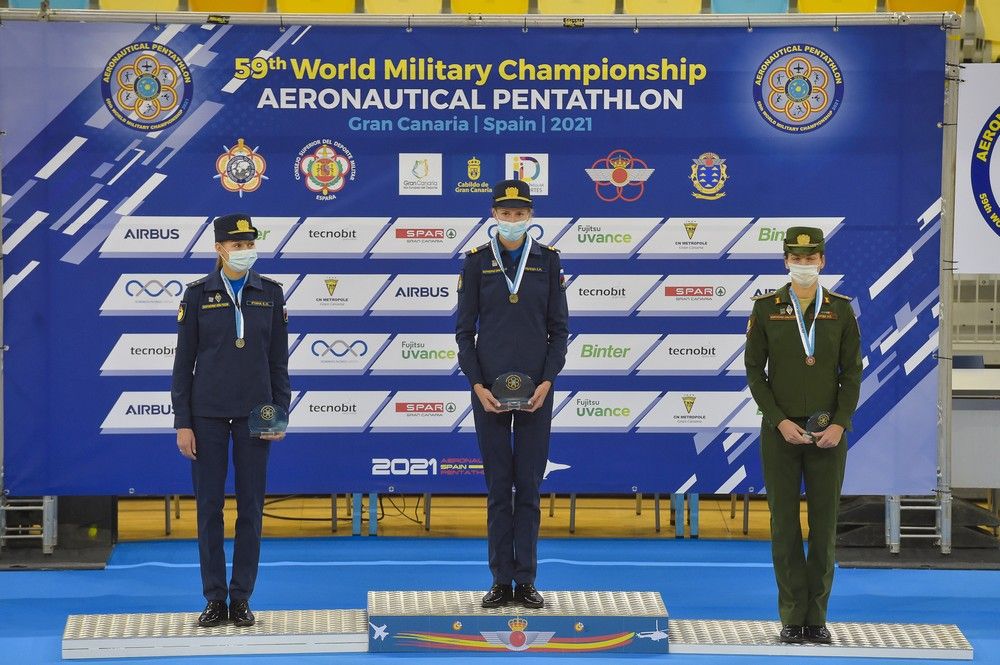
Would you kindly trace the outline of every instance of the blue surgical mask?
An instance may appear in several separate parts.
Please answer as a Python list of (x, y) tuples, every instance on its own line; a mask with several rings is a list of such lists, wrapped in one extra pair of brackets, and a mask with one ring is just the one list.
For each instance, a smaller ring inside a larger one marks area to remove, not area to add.
[(246, 250), (234, 250), (228, 252), (228, 258), (225, 262), (231, 269), (237, 272), (247, 272), (253, 265), (258, 257), (255, 249), (248, 249)]
[(527, 220), (520, 222), (506, 222), (497, 220), (497, 232), (500, 237), (509, 242), (515, 242), (520, 239), (526, 232), (528, 224)]

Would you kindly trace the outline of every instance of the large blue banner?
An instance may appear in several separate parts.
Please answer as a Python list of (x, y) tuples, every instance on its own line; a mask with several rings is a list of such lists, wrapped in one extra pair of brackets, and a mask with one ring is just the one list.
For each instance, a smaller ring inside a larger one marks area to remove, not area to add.
[(865, 375), (848, 461), (847, 493), (928, 493), (935, 483), (941, 149), (945, 33), (938, 26), (638, 29), (431, 28), (13, 23), (0, 41), (0, 126), (3, 130), (5, 420), (7, 487), (12, 494), (164, 494), (190, 491), (189, 467), (174, 446), (169, 388), (178, 305), (184, 285), (213, 269), (212, 216), (247, 211), (261, 229), (259, 270), (282, 281), (287, 299), (293, 404), (288, 439), (273, 446), (268, 489), (273, 492), (481, 492), (484, 488), (465, 378), (458, 372), (453, 320), (461, 255), (489, 238), (490, 182), (509, 176), (528, 181), (536, 198), (533, 237), (560, 248), (567, 277), (571, 338), (566, 367), (556, 384), (552, 444), (543, 492), (762, 492), (757, 410), (746, 387), (742, 353), (751, 298), (787, 282), (781, 256), (783, 230), (792, 225), (820, 226), (828, 236), (824, 286), (853, 296), (862, 331)]

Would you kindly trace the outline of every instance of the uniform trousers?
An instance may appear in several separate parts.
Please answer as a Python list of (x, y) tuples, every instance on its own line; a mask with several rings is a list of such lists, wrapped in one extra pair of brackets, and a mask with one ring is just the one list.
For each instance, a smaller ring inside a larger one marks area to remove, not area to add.
[(486, 412), (477, 396), (473, 392), (472, 403), (478, 441), (483, 463), (488, 493), (487, 516), (489, 565), (495, 584), (534, 584), (537, 570), (537, 543), (540, 520), (540, 487), (547, 462), (553, 405), (553, 391), (550, 390), (543, 405), (535, 412), (515, 411), (496, 414)]
[[(761, 452), (770, 516), (773, 564), (778, 590), (779, 617), (784, 625), (825, 625), (834, 574), (836, 533), (840, 494), (845, 472), (848, 445), (846, 434), (836, 447), (823, 449), (811, 444), (797, 445), (786, 442), (778, 430), (764, 422), (761, 432)], [(800, 523), (800, 498), (804, 479), (809, 531), (807, 556), (803, 550), (803, 538)], [(793, 422), (804, 427), (806, 419), (792, 418)]]
[(270, 441), (250, 437), (247, 418), (230, 419), (194, 416), (192, 424), (196, 443), (196, 460), (192, 462), (192, 473), (197, 506), (197, 519), (200, 565), (204, 597), (209, 601), (226, 600), (227, 594), (223, 512), (226, 480), (229, 463), (229, 442), (232, 437), (232, 456), (235, 473), (235, 488), (237, 508), (232, 575), (228, 585), (228, 596), (231, 601), (250, 599), (257, 575), (262, 531), (262, 519)]

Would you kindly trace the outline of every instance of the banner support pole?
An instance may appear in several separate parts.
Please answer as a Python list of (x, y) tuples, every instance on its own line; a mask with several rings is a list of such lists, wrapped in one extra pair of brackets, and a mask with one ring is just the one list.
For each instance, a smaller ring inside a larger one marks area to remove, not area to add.
[(960, 78), (961, 17), (955, 15), (949, 23), (942, 22), (942, 28), (946, 33), (945, 90), (942, 151), (941, 207), (941, 256), (939, 296), (940, 305), (938, 367), (938, 411), (939, 415), (937, 493), (939, 510), (937, 523), (939, 528), (941, 554), (950, 554), (952, 547), (952, 397), (952, 358), (953, 316), (954, 226), (958, 102)]

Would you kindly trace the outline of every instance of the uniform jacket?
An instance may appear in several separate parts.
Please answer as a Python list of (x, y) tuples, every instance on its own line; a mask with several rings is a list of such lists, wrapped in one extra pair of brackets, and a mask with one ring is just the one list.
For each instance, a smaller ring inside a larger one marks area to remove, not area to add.
[[(509, 291), (501, 266), (497, 266), (489, 243), (468, 251), (459, 280), (456, 331), (460, 367), (472, 386), (479, 383), (489, 387), (500, 374), (511, 371), (521, 371), (538, 383), (544, 380), (553, 381), (565, 364), (568, 333), (568, 310), (558, 250), (532, 241), (516, 304), (509, 301)], [(507, 274), (513, 280), (516, 267), (511, 267)]]
[[(783, 419), (808, 417), (820, 410), (832, 413), (832, 422), (851, 430), (851, 421), (859, 400), (862, 371), (859, 327), (848, 296), (825, 290), (816, 328), (815, 365), (807, 366), (789, 291), (790, 283), (774, 292), (757, 297), (748, 323), (745, 362), (750, 390), (766, 421), (776, 427)], [(812, 321), (816, 304), (812, 303), (804, 313), (807, 328)]]
[(254, 407), (263, 403), (273, 403), (288, 409), (290, 401), (290, 385), (287, 366), (288, 360), (287, 319), (283, 293), (280, 283), (250, 270), (242, 294), (245, 348), (235, 348), (236, 328), (233, 300), (229, 297), (219, 270), (187, 285), (178, 314), (178, 338), (173, 370), (172, 395), (175, 428), (191, 428), (192, 416), (232, 418), (248, 417)]

